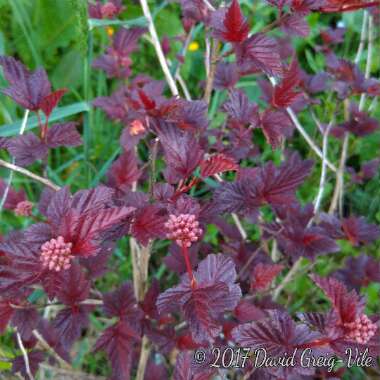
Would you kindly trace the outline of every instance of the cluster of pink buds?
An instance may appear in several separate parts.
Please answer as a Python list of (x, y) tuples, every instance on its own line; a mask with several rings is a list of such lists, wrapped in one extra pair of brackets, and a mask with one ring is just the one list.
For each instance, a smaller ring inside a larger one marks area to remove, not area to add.
[(115, 16), (118, 12), (118, 10), (116, 6), (112, 3), (110, 2), (106, 2), (101, 8), (101, 13), (103, 18), (111, 18)]
[(196, 216), (192, 214), (181, 214), (177, 216), (172, 214), (171, 214), (168, 221), (165, 224), (165, 226), (169, 232), (168, 231), (167, 237), (170, 239), (175, 240), (178, 245), (182, 247), (190, 247), (192, 243), (197, 242), (203, 231), (199, 227), (199, 223), (196, 219)]
[(140, 120), (136, 119), (132, 121), (130, 125), (130, 134), (133, 136), (135, 136), (145, 132), (146, 129), (145, 128), (143, 124)]
[(71, 261), (73, 257), (71, 254), (72, 242), (65, 243), (63, 236), (58, 236), (60, 237), (54, 238), (49, 241), (45, 242), (41, 247), (41, 259), (43, 267), (57, 272), (64, 270), (69, 269), (71, 265)]
[(346, 335), (347, 338), (354, 340), (360, 344), (364, 344), (368, 342), (375, 334), (377, 329), (377, 325), (370, 320), (367, 315), (363, 314), (356, 318), (354, 322), (349, 323), (345, 323), (344, 326), (349, 331)]
[(19, 216), (29, 216), (32, 214), (33, 204), (33, 203), (27, 200), (26, 200), (18, 203), (14, 209), (14, 213)]

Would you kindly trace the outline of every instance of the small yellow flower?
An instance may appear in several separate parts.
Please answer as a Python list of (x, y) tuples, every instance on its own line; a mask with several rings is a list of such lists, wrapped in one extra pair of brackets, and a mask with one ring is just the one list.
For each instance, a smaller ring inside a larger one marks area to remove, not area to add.
[(114, 28), (109, 26), (106, 28), (106, 31), (109, 37), (112, 37), (114, 33)]
[(188, 50), (192, 52), (197, 51), (199, 48), (199, 43), (195, 41), (194, 41), (190, 43), (188, 47)]

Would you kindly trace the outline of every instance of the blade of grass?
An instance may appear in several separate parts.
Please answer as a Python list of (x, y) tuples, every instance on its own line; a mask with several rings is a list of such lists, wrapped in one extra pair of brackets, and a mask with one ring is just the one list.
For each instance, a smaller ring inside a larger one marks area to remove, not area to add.
[[(51, 115), (48, 122), (53, 122), (64, 118), (84, 112), (88, 112), (90, 110), (90, 106), (85, 102), (79, 102), (66, 106), (57, 108)], [(12, 136), (17, 134), (22, 124), (22, 120), (19, 120), (11, 124), (7, 124), (0, 126), (0, 136), (5, 137)], [(25, 130), (29, 130), (38, 126), (38, 120), (36, 116), (31, 116), (28, 120), (28, 124)], [(44, 119), (42, 116), (42, 122)]]
[(144, 16), (137, 18), (129, 20), (111, 20), (89, 19), (88, 22), (90, 31), (91, 30), (98, 27), (117, 26), (132, 27), (136, 27), (141, 26), (139, 27), (147, 26), (148, 24), (147, 20)]
[(116, 157), (121, 151), (121, 149), (122, 148), (118, 147), (111, 156), (103, 165), (95, 177), (92, 181), (90, 185), (90, 187), (94, 187), (97, 186), (100, 181), (107, 171), (108, 169), (111, 165), (113, 161)]
[(20, 27), (24, 35), (36, 65), (41, 67), (42, 63), (40, 56), (36, 50), (35, 45), (32, 40), (31, 36), (33, 36), (33, 30), (31, 25), (28, 16), (24, 11), (23, 5), (19, 5), (19, 0), (9, 0), (9, 2), (16, 20)]

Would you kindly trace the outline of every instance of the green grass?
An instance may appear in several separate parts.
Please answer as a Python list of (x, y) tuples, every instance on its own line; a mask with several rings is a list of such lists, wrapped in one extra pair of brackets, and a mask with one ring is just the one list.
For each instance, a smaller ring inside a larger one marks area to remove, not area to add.
[[(28, 0), (0, 0), (0, 53), (18, 57), (31, 68), (41, 65), (46, 68), (52, 81), (54, 88), (67, 87), (69, 91), (51, 117), (49, 121), (74, 120), (79, 121), (84, 143), (82, 147), (69, 149), (57, 149), (49, 156), (48, 177), (59, 186), (69, 185), (73, 191), (97, 185), (105, 181), (105, 173), (120, 151), (119, 140), (122, 126), (109, 121), (101, 110), (91, 108), (91, 100), (96, 97), (108, 95), (118, 86), (117, 82), (107, 79), (101, 71), (91, 69), (91, 60), (103, 51), (109, 39), (104, 27), (145, 25), (145, 21), (137, 4), (130, 1), (122, 21), (105, 21), (91, 20), (88, 25), (83, 23), (83, 8), (80, 1)], [(380, 196), (377, 177), (361, 187), (347, 187), (345, 202), (348, 209), (355, 213), (367, 216), (370, 221), (380, 223)], [(317, 72), (323, 67), (324, 57), (313, 48), (319, 37), (316, 31), (338, 21), (338, 16), (320, 16), (311, 14), (308, 19), (314, 30), (311, 36), (305, 39), (296, 38), (296, 47), (303, 68), (310, 73)], [(93, 314), (89, 336), (76, 346), (77, 357), (74, 362), (74, 367), (95, 374), (108, 375), (108, 368), (103, 354), (92, 354), (93, 338), (104, 327)], [(112, 270), (97, 282), (98, 290), (105, 291), (132, 277), (128, 238), (123, 238), (115, 249), (110, 264)], [(160, 36), (174, 36), (183, 32), (179, 17), (179, 8), (177, 4), (165, 2), (150, 2), (152, 9), (156, 6), (155, 16)], [(187, 53), (186, 63), (182, 67), (181, 72), (194, 98), (203, 96), (199, 84), (203, 77), (203, 57), (201, 51)], [(0, 94), (0, 136), (15, 136), (18, 132), (23, 111), (9, 99)], [(143, 72), (157, 78), (163, 78), (153, 51), (148, 42), (142, 41), (142, 53), (134, 54), (133, 75)], [(351, 60), (354, 55), (359, 40), (361, 12), (357, 12), (358, 16), (347, 14), (343, 16), (349, 38), (347, 42), (337, 48), (338, 53)], [(305, 276), (298, 277), (286, 288), (295, 301), (291, 311), (310, 310), (314, 307), (309, 302), (311, 283)], [(380, 132), (370, 137), (350, 142), (349, 156), (355, 156), (359, 163), (379, 155)], [(315, 270), (318, 274), (327, 274), (341, 266), (346, 257), (359, 254), (362, 250), (343, 244), (340, 252), (331, 256), (319, 258)], [(273, 20), (273, 11), (255, 1), (245, 0), (243, 8), (251, 21), (254, 31), (258, 31), (269, 20)], [(152, 276), (167, 277), (168, 281), (175, 282), (175, 276), (169, 274), (161, 262), (167, 251), (167, 244), (157, 243), (154, 248)], [(304, 204), (314, 199), (319, 180), (320, 162), (316, 159), (316, 167), (312, 175), (298, 193), (300, 201)], [(0, 236), (12, 230), (24, 228), (30, 222), (5, 211), (0, 218)], [(212, 127), (219, 127), (224, 120), (218, 110), (227, 97), (225, 92), (218, 92), (212, 97), (209, 115)], [(13, 184), (17, 188), (24, 188), (29, 198), (36, 202), (42, 189), (40, 184), (30, 182), (28, 178), (15, 174)], [(0, 358), (11, 358), (19, 353), (8, 333), (0, 337)], [(369, 301), (368, 308), (373, 312), (380, 312), (379, 285), (372, 285), (362, 291)], [(242, 79), (237, 87), (244, 89), (252, 101), (257, 101), (260, 95), (255, 76)], [(262, 152), (261, 159), (279, 159), (281, 153), (272, 151), (259, 134), (254, 142)], [(302, 123), (313, 139), (321, 141), (310, 116), (306, 113), (301, 118)], [(308, 156), (315, 158), (297, 132), (290, 145)], [(322, 94), (321, 104), (317, 109), (317, 115), (323, 122), (327, 122), (326, 114), (331, 114), (331, 107)], [(331, 162), (337, 162), (341, 143), (332, 138), (329, 155)], [(220, 240), (216, 227), (209, 225), (207, 239), (215, 249)], [(193, 33), (202, 48), (204, 44), (205, 29), (199, 26)], [(328, 172), (325, 200), (329, 200), (333, 189), (333, 177)], [(250, 238), (257, 238), (257, 228), (247, 221), (243, 221)], [(379, 244), (367, 247), (365, 251), (380, 259)], [(28, 123), (27, 130), (37, 127), (37, 118), (31, 114)], [(375, 76), (380, 74), (380, 61), (374, 59), (372, 72)], [(35, 163), (29, 169), (41, 175), (41, 164)], [(0, 360), (0, 371), (8, 369), (10, 364)], [(171, 52), (170, 58), (176, 68), (176, 52)], [(9, 172), (0, 168), (0, 177), (7, 177)], [(0, 151), (0, 157), (9, 161), (9, 157), (4, 151)], [(365, 49), (359, 66), (364, 67), (366, 53)], [(140, 152), (142, 157), (147, 156), (146, 147), (142, 146)], [(6, 83), (0, 75), (0, 88)], [(380, 117), (380, 110), (378, 106), (374, 116)], [(207, 184), (215, 187), (215, 182), (210, 180)], [(380, 44), (376, 41), (377, 52)]]

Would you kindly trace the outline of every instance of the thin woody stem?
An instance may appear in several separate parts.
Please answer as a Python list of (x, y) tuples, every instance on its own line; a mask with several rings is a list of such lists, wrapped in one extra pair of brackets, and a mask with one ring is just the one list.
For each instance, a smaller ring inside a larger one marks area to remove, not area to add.
[(196, 281), (195, 280), (195, 279), (190, 261), (188, 248), (186, 245), (182, 245), (182, 251), (181, 249), (184, 258), (191, 285), (194, 286)]
[(219, 42), (215, 39), (213, 39), (213, 42), (211, 52), (211, 56), (209, 62), (209, 68), (204, 97), (205, 102), (208, 104), (210, 101), (215, 75), (216, 70), (218, 53), (219, 49)]
[(323, 153), (322, 164), (320, 180), (318, 193), (314, 203), (314, 213), (317, 214), (320, 208), (321, 202), (323, 197), (324, 189), (325, 191), (326, 174), (327, 170), (326, 169), (326, 162), (328, 146), (328, 139), (329, 133), (333, 123), (331, 122), (330, 122), (327, 127), (326, 129), (323, 133), (323, 144), (322, 151)]
[(47, 186), (56, 191), (57, 191), (61, 188), (59, 186), (54, 184), (54, 183), (47, 179), (37, 175), (28, 170), (16, 165), (0, 159), (0, 166), (7, 168), (24, 175), (35, 180), (36, 181), (41, 183)]
[[(328, 213), (334, 213), (339, 203), (339, 211), (341, 215), (343, 211), (344, 180), (344, 174), (349, 142), (349, 133), (346, 131), (343, 142), (339, 166), (338, 170), (335, 189)], [(365, 74), (365, 78), (369, 78), (372, 57), (373, 29), (372, 16), (368, 16), (366, 11), (364, 12), (361, 33), (360, 43), (358, 47), (358, 52), (355, 61), (356, 63), (360, 58), (359, 52), (360, 54), (363, 49), (363, 44), (367, 34), (366, 26), (368, 17), (368, 47), (366, 69)], [(345, 119), (347, 122), (349, 118), (349, 105), (347, 101), (345, 101), (344, 105)], [(362, 94), (359, 105), (359, 111), (363, 110), (365, 99), (365, 94)]]
[(16, 332), (17, 340), (18, 344), (23, 356), (25, 367), (26, 372), (29, 378), (29, 380), (35, 380), (34, 376), (32, 374), (30, 366), (30, 363), (27, 351), (26, 350), (22, 341), (22, 340), (21, 336), (19, 332)]
[[(286, 110), (295, 127), (303, 137), (314, 152), (322, 159), (323, 159), (323, 153), (321, 150), (309, 135), (303, 127), (299, 121), (297, 116), (292, 109), (293, 108), (287, 107)], [(329, 168), (336, 173), (337, 169), (328, 159), (327, 159), (326, 158), (326, 163)], [(277, 85), (276, 84), (276, 80), (272, 77), (268, 76), (270, 77), (268, 77), (273, 86)]]
[(33, 330), (33, 334), (37, 339), (42, 347), (52, 355), (62, 367), (67, 369), (71, 369), (71, 366), (57, 354), (53, 348), (49, 345), (43, 337), (37, 330)]
[(294, 277), (296, 273), (300, 270), (302, 262), (302, 258), (299, 258), (294, 264), (277, 288), (275, 289), (272, 297), (274, 301), (276, 301), (284, 288)]
[(167, 82), (170, 89), (173, 95), (176, 96), (180, 93), (179, 92), (174, 79), (170, 72), (166, 59), (164, 55), (160, 41), (154, 24), (152, 15), (149, 8), (147, 0), (140, 0), (141, 7), (143, 11), (144, 15), (148, 22), (148, 27), (149, 31), (156, 53), (158, 59)]

